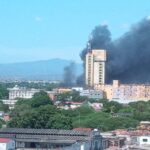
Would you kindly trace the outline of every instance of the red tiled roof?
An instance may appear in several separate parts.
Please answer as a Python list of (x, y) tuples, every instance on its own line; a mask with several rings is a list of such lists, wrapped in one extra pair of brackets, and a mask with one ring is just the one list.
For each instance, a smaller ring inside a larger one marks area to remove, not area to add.
[(92, 128), (75, 128), (72, 130), (77, 131), (89, 131), (87, 132), (92, 131)]
[(0, 138), (0, 143), (7, 143), (11, 141), (11, 139), (7, 138)]

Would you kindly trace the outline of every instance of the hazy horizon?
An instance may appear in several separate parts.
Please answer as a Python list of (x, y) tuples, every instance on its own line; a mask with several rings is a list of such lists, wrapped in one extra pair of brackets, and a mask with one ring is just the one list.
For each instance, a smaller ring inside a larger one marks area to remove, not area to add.
[(29, 63), (40, 62), (45, 61), (58, 60), (62, 60), (66, 61), (75, 62), (76, 64), (80, 64), (83, 62), (81, 61), (77, 62), (79, 61), (75, 61), (71, 59), (55, 58), (51, 58), (49, 59), (39, 59), (35, 60), (23, 61), (10, 62), (0, 63), (0, 65), (14, 64), (25, 63)]

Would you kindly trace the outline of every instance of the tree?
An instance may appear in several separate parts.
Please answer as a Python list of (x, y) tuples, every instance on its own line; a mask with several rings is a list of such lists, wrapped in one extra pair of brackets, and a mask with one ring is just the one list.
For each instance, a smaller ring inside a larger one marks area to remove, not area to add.
[(73, 91), (71, 92), (61, 93), (57, 95), (57, 100), (63, 102), (69, 101), (80, 102), (88, 101), (90, 99), (86, 96), (80, 96), (78, 91)]
[(119, 110), (119, 113), (133, 113), (134, 111), (134, 109), (130, 106), (124, 106), (123, 108)]
[(73, 128), (72, 123), (72, 122), (71, 118), (62, 114), (57, 114), (53, 116), (49, 118), (49, 119), (46, 126), (47, 128), (58, 129), (67, 129), (65, 130), (69, 129), (72, 129)]
[(0, 99), (7, 99), (9, 94), (8, 90), (7, 89), (4, 85), (0, 85)]
[(122, 107), (122, 104), (119, 103), (114, 101), (108, 101), (106, 102), (107, 101), (103, 102), (103, 110), (104, 112), (113, 113), (117, 113), (121, 108), (122, 110), (123, 105)]
[(50, 98), (46, 92), (42, 91), (39, 92), (34, 94), (33, 98), (31, 100), (31, 107), (35, 108), (38, 107), (42, 106), (43, 105), (48, 105), (48, 104), (52, 105), (53, 104)]
[(66, 93), (61, 93), (57, 95), (57, 100), (63, 102), (67, 102), (65, 101), (71, 100), (71, 92), (64, 92)]
[(147, 104), (149, 103), (142, 101), (137, 101), (139, 102), (135, 102), (129, 103), (130, 106), (138, 111), (142, 113), (143, 112), (148, 109), (150, 109), (146, 106), (149, 106)]
[(29, 111), (23, 114), (13, 117), (11, 121), (8, 124), (9, 127), (29, 128), (38, 128), (38, 129), (42, 128), (65, 129), (72, 129), (72, 121), (70, 117), (69, 116), (65, 116), (61, 111), (54, 106), (52, 105), (44, 105), (46, 106), (41, 106), (37, 108), (33, 108)]
[(5, 123), (5, 121), (1, 119), (0, 120), (0, 128), (2, 128), (2, 127)]
[(26, 114), (30, 111), (32, 110), (30, 109), (32, 109), (30, 105), (26, 104), (23, 104), (23, 103), (19, 105), (17, 104), (16, 104), (14, 109), (11, 110), (10, 115), (12, 118), (19, 117), (21, 117)]
[(80, 107), (75, 109), (74, 111), (80, 112), (80, 114), (84, 116), (88, 114), (91, 114), (95, 112), (92, 108), (87, 105), (84, 105)]
[(104, 126), (105, 126), (104, 130), (109, 130), (109, 131), (117, 129), (125, 129), (126, 127), (126, 129), (131, 127), (135, 128), (139, 122), (136, 120), (130, 118), (124, 117), (111, 117), (107, 118), (104, 122)]
[(24, 104), (29, 105), (31, 105), (31, 99), (19, 98), (17, 98), (17, 103), (16, 101), (15, 105), (19, 105), (19, 106), (23, 104), (26, 105)]
[(3, 104), (3, 101), (0, 101), (0, 111), (8, 112), (9, 110), (9, 106), (7, 104)]

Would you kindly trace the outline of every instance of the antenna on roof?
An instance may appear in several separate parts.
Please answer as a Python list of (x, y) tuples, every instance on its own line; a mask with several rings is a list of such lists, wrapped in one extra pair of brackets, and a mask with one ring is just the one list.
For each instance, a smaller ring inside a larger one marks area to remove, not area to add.
[(92, 46), (91, 43), (93, 36), (92, 38), (92, 34), (90, 34), (89, 37), (88, 44), (87, 42), (87, 47), (88, 51), (91, 51), (92, 50)]

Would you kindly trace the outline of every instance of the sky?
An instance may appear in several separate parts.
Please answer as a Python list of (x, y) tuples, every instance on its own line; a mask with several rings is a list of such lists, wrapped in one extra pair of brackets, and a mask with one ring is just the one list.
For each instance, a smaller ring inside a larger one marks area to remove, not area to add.
[(54, 58), (58, 58), (72, 60), (79, 62), (81, 61), (79, 55), (81, 51), (85, 46), (88, 39), (89, 35), (95, 26), (102, 24), (107, 24), (109, 29), (112, 34), (112, 39), (116, 39), (124, 33), (129, 30), (132, 25), (139, 21), (143, 18), (150, 15), (150, 0), (0, 0), (0, 64), (5, 63), (24, 62), (28, 61), (45, 60)]

